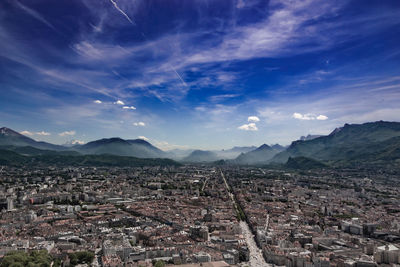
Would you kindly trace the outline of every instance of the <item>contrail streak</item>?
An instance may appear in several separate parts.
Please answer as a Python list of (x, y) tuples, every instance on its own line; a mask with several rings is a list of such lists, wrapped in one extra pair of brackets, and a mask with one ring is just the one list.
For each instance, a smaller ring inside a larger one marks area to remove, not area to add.
[(128, 21), (133, 25), (135, 25), (135, 24), (125, 12), (121, 9), (119, 7), (115, 1), (114, 0), (110, 0), (110, 1), (117, 10), (124, 16), (125, 16)]
[(13, 2), (20, 8), (26, 12), (28, 14), (36, 19), (40, 21), (49, 27), (56, 31), (57, 31), (55, 27), (50, 23), (41, 15), (36, 11), (24, 5), (17, 1)]
[[(119, 7), (115, 1), (116, 0), (110, 0), (110, 1), (113, 5), (121, 14), (125, 16), (128, 21), (133, 25), (136, 25), (134, 21), (132, 21), (128, 15), (120, 8)], [(175, 68), (171, 66), (172, 69), (178, 77), (180, 81), (181, 81), (183, 85), (187, 87), (188, 86), (181, 76), (175, 69)], [(148, 40), (146, 36), (143, 32), (141, 32), (142, 36), (147, 40)]]
[(187, 86), (186, 82), (185, 82), (178, 72), (176, 71), (174, 67), (171, 66), (171, 67), (176, 74), (179, 78), (184, 86)]
[[(178, 77), (182, 83), (183, 85), (187, 87), (188, 86), (181, 76), (175, 69), (172, 65), (169, 64), (171, 68), (175, 73)], [(141, 32), (142, 36), (147, 40), (145, 41), (149, 41), (147, 37), (144, 33), (145, 32)]]

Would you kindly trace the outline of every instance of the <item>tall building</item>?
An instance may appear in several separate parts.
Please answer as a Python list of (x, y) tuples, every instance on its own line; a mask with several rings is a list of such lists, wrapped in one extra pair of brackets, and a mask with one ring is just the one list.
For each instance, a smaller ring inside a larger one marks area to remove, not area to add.
[(375, 253), (374, 252), (374, 257), (375, 261), (379, 264), (396, 264), (400, 263), (400, 248), (397, 247), (391, 244), (386, 244), (388, 245), (378, 247)]
[(10, 211), (14, 209), (14, 199), (10, 197), (11, 198), (7, 198), (7, 210)]

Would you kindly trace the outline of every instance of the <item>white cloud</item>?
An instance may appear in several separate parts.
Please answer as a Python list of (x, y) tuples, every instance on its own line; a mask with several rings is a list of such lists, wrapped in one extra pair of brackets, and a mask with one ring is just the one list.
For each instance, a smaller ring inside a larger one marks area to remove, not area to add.
[(138, 126), (143, 127), (147, 125), (143, 122), (137, 122), (133, 123), (134, 126)]
[(124, 106), (121, 108), (126, 109), (135, 110), (137, 109), (133, 106)]
[(69, 142), (73, 145), (77, 145), (76, 144), (82, 145), (86, 143), (85, 142), (80, 140), (71, 140), (71, 142)]
[(102, 102), (101, 100), (95, 100), (94, 103), (99, 104), (103, 103)]
[(29, 131), (25, 130), (23, 131), (21, 131), (20, 134), (26, 135), (29, 136), (33, 136), (31, 135), (35, 134)]
[(124, 105), (126, 104), (122, 101), (120, 100), (116, 100), (118, 101), (114, 102), (114, 104), (120, 105)]
[(238, 127), (238, 129), (248, 131), (257, 131), (258, 129), (255, 123), (248, 123), (250, 124), (245, 124), (241, 126)]
[(248, 118), (248, 122), (258, 122), (261, 120), (256, 116), (249, 116)]
[(76, 134), (77, 133), (73, 130), (69, 131), (65, 131), (61, 133), (59, 133), (59, 136), (71, 136)]
[(303, 114), (295, 112), (296, 113), (293, 113), (292, 117), (296, 119), (303, 120), (311, 120), (311, 117), (306, 114), (303, 115)]
[(144, 136), (138, 136), (138, 138), (146, 141), (150, 141), (148, 140), (150, 139)]
[(311, 113), (303, 114), (295, 112), (296, 113), (293, 113), (292, 117), (296, 119), (303, 120), (327, 120), (328, 118), (327, 116), (323, 115), (316, 115)]
[(52, 134), (44, 131), (40, 131), (42, 132), (38, 132), (34, 133), (37, 135), (46, 136), (48, 136)]
[(42, 136), (47, 136), (51, 135), (51, 133), (43, 131), (37, 132), (32, 132), (25, 130), (23, 131), (22, 131), (19, 133), (27, 136), (30, 136), (37, 135)]

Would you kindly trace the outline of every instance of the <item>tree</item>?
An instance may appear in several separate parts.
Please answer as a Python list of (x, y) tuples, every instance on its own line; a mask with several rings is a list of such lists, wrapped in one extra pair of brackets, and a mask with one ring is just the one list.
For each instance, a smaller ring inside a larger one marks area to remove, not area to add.
[(6, 254), (3, 259), (0, 266), (3, 267), (18, 267), (22, 266), (37, 267), (45, 267), (50, 266), (53, 259), (47, 252), (46, 250), (42, 250), (38, 251), (33, 251), (29, 253), (27, 253), (23, 251), (12, 251)]
[(154, 266), (155, 267), (164, 267), (165, 266), (165, 262), (162, 260), (160, 260), (156, 262)]
[(79, 252), (72, 253), (67, 256), (69, 256), (71, 265), (76, 266), (74, 265), (83, 264), (91, 264), (94, 258), (94, 253), (89, 251), (77, 251)]

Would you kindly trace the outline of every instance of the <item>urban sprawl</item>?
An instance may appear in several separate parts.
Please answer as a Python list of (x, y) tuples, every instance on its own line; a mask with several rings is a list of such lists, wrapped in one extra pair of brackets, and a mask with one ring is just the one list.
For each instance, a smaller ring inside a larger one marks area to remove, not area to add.
[[(52, 266), (166, 266), (174, 265), (191, 266), (255, 266), (324, 267), (334, 266), (351, 267), (394, 266), (400, 264), (400, 192), (399, 173), (385, 171), (361, 169), (338, 169), (303, 171), (288, 171), (249, 167), (236, 167), (201, 165), (175, 167), (103, 168), (86, 167), (78, 168), (43, 167), (27, 168), (0, 167), (0, 263), (13, 251), (28, 253), (40, 250), (51, 258)], [(82, 258), (90, 260), (83, 264)]]

